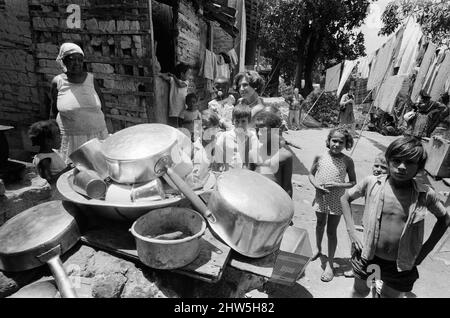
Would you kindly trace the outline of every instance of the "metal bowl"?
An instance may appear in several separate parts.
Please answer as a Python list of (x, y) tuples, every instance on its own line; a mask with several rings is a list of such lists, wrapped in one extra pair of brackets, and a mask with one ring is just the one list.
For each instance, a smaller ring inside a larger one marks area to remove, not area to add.
[[(185, 197), (180, 194), (170, 196), (164, 200), (152, 201), (121, 203), (111, 202), (95, 199), (90, 199), (76, 192), (73, 188), (73, 169), (59, 176), (56, 186), (63, 197), (81, 207), (81, 209), (87, 213), (93, 213), (102, 217), (123, 221), (133, 221), (151, 210), (172, 206), (188, 206), (189, 202)], [(206, 191), (202, 189), (194, 192), (200, 196), (206, 192)], [(166, 193), (170, 193), (171, 189), (167, 186)]]
[[(187, 265), (196, 259), (200, 251), (200, 238), (204, 233), (206, 229), (206, 223), (202, 215), (192, 209), (172, 207), (162, 209), (158, 209), (146, 214), (135, 221), (130, 230), (136, 241), (136, 247), (139, 259), (145, 264), (150, 267), (158, 269), (173, 269), (182, 267)], [(173, 239), (161, 239), (155, 238), (155, 236), (177, 231), (183, 235), (179, 238)]]

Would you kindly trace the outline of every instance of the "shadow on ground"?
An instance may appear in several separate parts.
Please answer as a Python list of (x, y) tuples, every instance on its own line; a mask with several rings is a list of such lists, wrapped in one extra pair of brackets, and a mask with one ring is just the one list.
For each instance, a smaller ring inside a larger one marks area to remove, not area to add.
[(305, 175), (309, 175), (309, 171), (304, 165), (298, 158), (296, 154), (294, 153), (292, 149), (288, 148), (287, 148), (291, 153), (292, 154), (293, 162), (293, 174)]
[[(348, 271), (352, 269), (351, 265), (350, 260), (349, 258), (334, 258), (334, 263), (333, 261), (334, 267), (334, 275), (335, 277), (344, 276), (344, 272)], [(325, 270), (326, 265), (328, 258), (327, 256), (322, 254), (319, 259), (320, 259), (322, 269)]]
[(270, 298), (313, 298), (313, 296), (306, 288), (301, 285), (297, 283), (292, 286), (286, 286), (274, 283), (269, 282), (264, 285), (264, 291), (268, 296)]
[(372, 144), (382, 152), (386, 152), (384, 151), (388, 148), (386, 146), (373, 139), (367, 137), (363, 135), (362, 138), (364, 138), (371, 142)]

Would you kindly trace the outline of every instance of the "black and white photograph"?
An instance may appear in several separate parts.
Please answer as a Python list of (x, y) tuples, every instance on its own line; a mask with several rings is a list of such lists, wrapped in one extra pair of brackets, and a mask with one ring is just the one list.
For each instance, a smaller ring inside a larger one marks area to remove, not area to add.
[(270, 313), (299, 312), (298, 299), (405, 298), (450, 298), (450, 61), (450, 0), (0, 0), (0, 298), (146, 299), (156, 301), (151, 309), (165, 314)]

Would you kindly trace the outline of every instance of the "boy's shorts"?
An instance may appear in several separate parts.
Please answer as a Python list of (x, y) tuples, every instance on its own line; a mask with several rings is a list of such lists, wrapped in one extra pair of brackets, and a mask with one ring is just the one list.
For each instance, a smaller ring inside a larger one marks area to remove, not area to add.
[(367, 267), (372, 264), (378, 265), (380, 268), (381, 281), (388, 286), (400, 292), (410, 292), (412, 289), (415, 282), (419, 277), (419, 275), (416, 265), (411, 270), (399, 272), (397, 269), (397, 265), (395, 261), (390, 261), (379, 258), (375, 256), (372, 260), (369, 261), (361, 257), (361, 252), (355, 251), (352, 254), (351, 262), (354, 274), (354, 276), (364, 281), (366, 281), (372, 273), (367, 273)]

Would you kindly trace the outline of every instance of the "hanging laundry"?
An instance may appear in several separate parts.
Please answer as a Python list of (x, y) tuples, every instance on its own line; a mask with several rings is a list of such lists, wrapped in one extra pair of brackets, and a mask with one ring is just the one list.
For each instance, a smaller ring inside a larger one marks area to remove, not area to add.
[(426, 93), (430, 94), (436, 78), (439, 72), (440, 67), (445, 58), (445, 51), (441, 49), (433, 61), (430, 68), (429, 69), (425, 78), (424, 84), (422, 88)]
[(216, 58), (215, 73), (215, 77), (223, 77), (229, 79), (230, 77), (230, 71), (229, 64), (225, 63), (225, 61), (222, 55), (217, 55)]
[(445, 55), (445, 57), (440, 66), (430, 91), (430, 95), (432, 100), (438, 101), (443, 93), (445, 92), (445, 85), (450, 76), (450, 52), (446, 50)]
[(406, 75), (395, 75), (387, 78), (383, 83), (379, 89), (378, 93), (374, 102), (374, 106), (379, 108), (384, 111), (388, 113), (392, 112), (396, 102), (397, 98), (400, 94), (406, 95), (409, 87), (409, 77)]
[(414, 103), (419, 98), (420, 91), (424, 85), (427, 73), (431, 66), (434, 59), (435, 59), (437, 46), (433, 43), (429, 42), (424, 55), (421, 62), (419, 71), (416, 76), (415, 82), (412, 90), (411, 99)]
[(325, 92), (329, 92), (337, 90), (339, 86), (340, 75), (341, 69), (341, 63), (338, 64), (326, 70), (326, 72), (325, 89), (324, 87)]
[(394, 67), (396, 68), (399, 67), (397, 75), (407, 75), (411, 74), (415, 64), (419, 48), (420, 41), (423, 35), (420, 25), (412, 20), (410, 20), (406, 26), (403, 35), (400, 51), (395, 62)]
[(373, 64), (371, 68), (367, 88), (370, 90), (380, 85), (388, 71), (392, 65), (392, 58), (393, 52), (396, 46), (395, 36), (392, 36), (379, 50), (376, 59)]
[(233, 67), (239, 64), (237, 63), (239, 62), (237, 54), (234, 48), (230, 50), (227, 53), (229, 56), (231, 60), (231, 63)]
[[(405, 30), (405, 26), (400, 27), (395, 34), (395, 44), (392, 55), (392, 69), (396, 68), (396, 66), (398, 71), (399, 66), (396, 65), (397, 60), (400, 59), (401, 61), (401, 50), (403, 42), (403, 38)], [(391, 74), (394, 75), (394, 74), (395, 73)]]
[(205, 53), (203, 55), (203, 59), (201, 60), (201, 64), (200, 68), (199, 75), (207, 79), (213, 80), (215, 79), (214, 75), (215, 65), (215, 54), (209, 50), (205, 49)]
[(357, 62), (356, 60), (352, 61), (345, 61), (344, 64), (344, 68), (342, 74), (337, 91), (337, 96), (339, 96), (346, 82), (354, 68)]
[(371, 62), (372, 62), (374, 55), (375, 54), (370, 54), (370, 55), (363, 57), (359, 58), (357, 61), (357, 76), (360, 78), (367, 79), (369, 76), (370, 67), (369, 67)]

